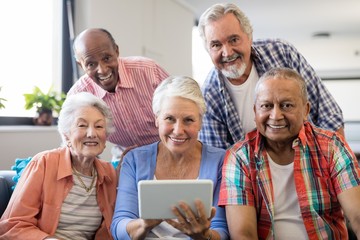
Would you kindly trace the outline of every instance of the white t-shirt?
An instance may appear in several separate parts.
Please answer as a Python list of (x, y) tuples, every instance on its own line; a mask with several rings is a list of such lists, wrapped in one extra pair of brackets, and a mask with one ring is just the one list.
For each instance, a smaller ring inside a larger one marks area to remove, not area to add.
[(308, 239), (308, 237), (303, 221), (301, 214), (300, 209), (298, 198), (295, 187), (294, 176), (293, 163), (286, 165), (280, 165), (274, 162), (268, 154), (271, 175), (274, 192), (274, 208), (275, 212), (274, 219), (275, 224), (274, 227), (275, 239), (280, 240), (285, 240), (289, 239), (296, 240), (303, 240)]
[(233, 85), (230, 81), (226, 79), (225, 85), (228, 90), (233, 101), (236, 109), (240, 118), (241, 124), (244, 131), (246, 133), (254, 129), (256, 125), (254, 119), (255, 115), (253, 110), (254, 102), (254, 90), (257, 82), (259, 78), (257, 71), (253, 64), (248, 78), (243, 84), (239, 85)]

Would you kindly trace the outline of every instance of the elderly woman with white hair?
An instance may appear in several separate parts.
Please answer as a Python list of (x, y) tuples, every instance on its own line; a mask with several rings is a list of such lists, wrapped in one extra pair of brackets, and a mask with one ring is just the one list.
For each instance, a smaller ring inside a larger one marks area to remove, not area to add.
[(82, 92), (66, 98), (58, 119), (58, 130), (62, 138), (63, 146), (59, 148), (38, 153), (32, 159), (24, 171), (5, 211), (0, 221), (0, 239), (7, 239), (111, 239), (110, 227), (115, 203), (117, 178), (115, 170), (111, 163), (98, 159), (98, 155), (102, 153), (105, 148), (106, 138), (113, 131), (112, 118), (111, 112), (105, 102), (89, 93)]
[[(121, 166), (115, 210), (111, 229), (114, 239), (154, 239), (158, 238), (169, 239), (228, 239), (229, 237), (224, 209), (217, 206), (221, 177), (221, 171), (225, 150), (202, 144), (198, 139), (198, 133), (201, 129), (202, 117), (206, 109), (204, 100), (198, 83), (190, 77), (169, 77), (162, 82), (154, 92), (152, 105), (160, 138), (160, 141), (130, 150), (124, 157)], [(213, 204), (210, 217), (207, 219), (202, 201), (195, 202), (196, 212), (193, 212), (187, 203), (172, 210), (178, 219), (140, 219), (138, 208), (138, 194), (137, 183), (141, 180), (151, 180), (153, 179), (159, 180), (174, 179), (212, 179), (214, 189), (213, 194)]]

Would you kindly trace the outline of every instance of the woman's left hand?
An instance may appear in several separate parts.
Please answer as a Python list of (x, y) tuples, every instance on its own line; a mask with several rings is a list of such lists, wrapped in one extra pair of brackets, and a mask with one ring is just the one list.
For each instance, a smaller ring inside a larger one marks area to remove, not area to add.
[(199, 200), (195, 200), (195, 204), (197, 212), (195, 214), (189, 205), (184, 202), (179, 202), (179, 208), (175, 207), (172, 209), (174, 214), (177, 216), (177, 221), (175, 220), (167, 219), (166, 222), (182, 232), (189, 236), (193, 239), (207, 239), (211, 235), (210, 231), (210, 227), (211, 219), (215, 216), (216, 208), (212, 207), (210, 216), (208, 219), (205, 210), (203, 203)]

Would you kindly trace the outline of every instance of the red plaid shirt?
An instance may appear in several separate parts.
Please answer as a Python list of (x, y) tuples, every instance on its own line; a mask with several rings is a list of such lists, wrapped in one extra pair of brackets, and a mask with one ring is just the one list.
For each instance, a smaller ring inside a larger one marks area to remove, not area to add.
[[(360, 185), (360, 169), (353, 152), (343, 138), (333, 132), (317, 128), (306, 122), (300, 132), (298, 138), (293, 141), (293, 148), (295, 152), (294, 161), (294, 177), (301, 213), (309, 239), (347, 239), (347, 231), (344, 218), (337, 195), (350, 188)], [(228, 150), (225, 157), (219, 201), (219, 205), (244, 205), (255, 206), (257, 213), (257, 225), (259, 239), (274, 239), (273, 225), (274, 217), (274, 200), (269, 163), (264, 144), (264, 138), (256, 130), (247, 134), (245, 140), (237, 143)]]

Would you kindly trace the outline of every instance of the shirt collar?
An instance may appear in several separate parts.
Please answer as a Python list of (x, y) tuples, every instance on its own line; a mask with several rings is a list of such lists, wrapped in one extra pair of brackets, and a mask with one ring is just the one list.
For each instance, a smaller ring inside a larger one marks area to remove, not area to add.
[(119, 81), (117, 85), (116, 89), (121, 88), (133, 88), (134, 86), (134, 84), (132, 80), (131, 82), (130, 75), (128, 72), (128, 71), (125, 66), (125, 63), (122, 58), (118, 58), (118, 67)]
[(215, 71), (215, 73), (217, 76), (217, 78), (221, 81), (215, 81), (218, 82), (219, 86), (219, 91), (223, 93), (227, 90), (226, 89), (225, 81), (227, 81), (227, 78), (223, 75), (221, 71), (214, 67)]
[[(72, 168), (71, 159), (71, 155), (70, 151), (68, 147), (64, 147), (64, 149), (60, 152), (59, 157), (59, 166), (57, 176), (57, 180), (68, 177), (73, 175)], [(105, 173), (107, 172), (104, 168), (99, 159), (96, 158), (94, 162), (95, 167), (98, 175), (97, 177), (100, 185), (102, 183), (105, 182), (103, 181), (110, 182), (113, 180)]]
[[(293, 140), (292, 147), (298, 146), (299, 144), (302, 146), (306, 146), (307, 139), (306, 136), (305, 131), (306, 133), (306, 127), (310, 124), (306, 121), (300, 130), (298, 137)], [(256, 138), (255, 151), (254, 149), (255, 156), (259, 157), (262, 150), (263, 150), (264, 146), (265, 137), (261, 135), (259, 131), (257, 129), (256, 132)]]
[(98, 174), (98, 178), (99, 184), (101, 184), (105, 181), (106, 182), (110, 182), (112, 181), (111, 177), (110, 177), (106, 174), (107, 172), (104, 167), (101, 163), (99, 159), (95, 159), (94, 163)]
[(261, 57), (261, 56), (258, 52), (256, 48), (254, 48), (253, 44), (251, 47), (251, 57), (250, 57), (253, 61), (257, 59), (260, 59)]
[(68, 147), (64, 147), (62, 151), (60, 151), (59, 158), (59, 164), (57, 176), (57, 180), (61, 180), (60, 179), (73, 175), (72, 174), (71, 155)]
[(258, 157), (263, 147), (264, 143), (263, 144), (264, 140), (263, 137), (257, 129), (256, 131), (256, 135), (255, 148), (254, 152), (256, 157), (257, 156)]
[(306, 134), (306, 130), (310, 124), (308, 121), (305, 121), (299, 133), (298, 138), (294, 140), (293, 145), (293, 147), (299, 144), (301, 144), (301, 146), (306, 146), (307, 140)]

